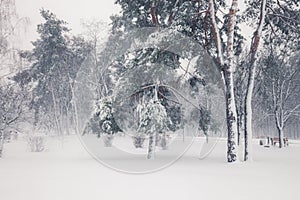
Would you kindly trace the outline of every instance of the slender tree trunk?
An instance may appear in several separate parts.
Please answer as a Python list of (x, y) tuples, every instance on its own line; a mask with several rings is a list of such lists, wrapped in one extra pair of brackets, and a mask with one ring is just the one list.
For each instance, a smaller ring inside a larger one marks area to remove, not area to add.
[(148, 152), (147, 159), (152, 159), (154, 158), (155, 144), (155, 138), (156, 138), (154, 133), (151, 133), (149, 137)]
[(237, 144), (239, 147), (240, 143), (242, 130), (242, 115), (239, 113), (237, 113), (237, 123), (238, 135)]
[(220, 33), (217, 24), (216, 19), (215, 4), (213, 0), (209, 0), (209, 10), (211, 21), (212, 29), (214, 36), (215, 43), (217, 50), (217, 55), (218, 59), (222, 72), (223, 81), (224, 81), (226, 108), (227, 132), (227, 162), (235, 162), (237, 159), (236, 147), (237, 143), (237, 117), (235, 101), (234, 94), (234, 85), (233, 74), (235, 66), (234, 65), (234, 51), (233, 47), (234, 39), (234, 28), (236, 24), (236, 12), (238, 5), (238, 0), (233, 0), (230, 10), (229, 9), (228, 22), (227, 43), (226, 50), (227, 54), (227, 58), (226, 63), (224, 60)]
[(284, 138), (283, 133), (283, 129), (277, 126), (278, 133), (279, 143), (279, 148), (282, 148), (284, 143), (283, 138)]
[(251, 162), (252, 158), (252, 139), (253, 135), (252, 130), (252, 98), (254, 85), (255, 71), (256, 69), (255, 64), (252, 69), (249, 72), (249, 78), (247, 86), (245, 104), (245, 112), (244, 114), (245, 118), (245, 123), (244, 140), (245, 144), (244, 153), (244, 161), (250, 160)]
[(262, 32), (263, 25), (265, 20), (266, 11), (266, 0), (262, 0), (261, 3), (260, 17), (258, 26), (255, 32), (254, 33), (250, 49), (249, 75), (248, 78), (246, 93), (245, 100), (245, 109), (244, 113), (245, 127), (244, 134), (245, 140), (244, 161), (248, 160), (252, 161), (252, 139), (253, 135), (252, 130), (252, 100), (254, 85), (256, 69), (256, 58), (258, 47), (259, 45)]
[(237, 154), (236, 150), (238, 130), (237, 129), (237, 116), (235, 100), (234, 93), (234, 82), (233, 75), (235, 66), (234, 55), (234, 50), (233, 46), (234, 42), (234, 28), (236, 24), (236, 12), (238, 5), (238, 0), (233, 0), (231, 7), (229, 11), (228, 21), (227, 44), (226, 53), (227, 51), (227, 61), (223, 67), (225, 83), (226, 108), (227, 123), (228, 131), (228, 139), (227, 144), (228, 142), (227, 161), (230, 162), (235, 162), (237, 159)]
[(4, 136), (3, 131), (0, 130), (0, 158), (2, 158), (3, 150), (3, 148), (4, 144), (3, 146), (4, 142)]
[(227, 129), (227, 148), (228, 146), (227, 153), (227, 161), (230, 162), (235, 162), (237, 159), (236, 144), (237, 146), (237, 117), (235, 104), (233, 86), (233, 76), (231, 72), (226, 71), (225, 76), (224, 75), (226, 85), (225, 86), (226, 106)]
[[(72, 79), (72, 84), (70, 81), (70, 86), (72, 97), (72, 106), (74, 110), (73, 109), (72, 115), (73, 113), (73, 118), (75, 125), (74, 124), (76, 134), (79, 134), (79, 122), (78, 122), (79, 120), (78, 115), (77, 102), (75, 100), (75, 93), (73, 84), (74, 82)], [(69, 77), (69, 73), (68, 75), (68, 76), (71, 81), (70, 75)]]
[(276, 127), (278, 132), (279, 144), (279, 148), (282, 148), (283, 146), (283, 128), (284, 126), (282, 120), (282, 116), (280, 115), (281, 111), (277, 110), (275, 112), (275, 117)]

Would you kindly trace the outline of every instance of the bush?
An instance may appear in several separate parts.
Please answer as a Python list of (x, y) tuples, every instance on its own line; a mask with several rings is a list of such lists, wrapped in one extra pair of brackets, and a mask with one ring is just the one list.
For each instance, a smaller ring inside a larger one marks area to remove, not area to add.
[(143, 136), (134, 136), (132, 137), (133, 139), (133, 143), (135, 147), (136, 148), (143, 148), (143, 146), (145, 139)]
[(29, 136), (28, 139), (28, 144), (30, 148), (31, 152), (41, 152), (45, 149), (45, 145), (44, 138), (43, 136), (38, 136), (34, 135), (36, 136)]

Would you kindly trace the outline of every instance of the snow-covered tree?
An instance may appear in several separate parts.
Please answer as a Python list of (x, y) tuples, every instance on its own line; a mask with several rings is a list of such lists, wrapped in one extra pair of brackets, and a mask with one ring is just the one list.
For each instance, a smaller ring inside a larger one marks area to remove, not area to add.
[(272, 116), (277, 129), (279, 140), (279, 145), (280, 149), (284, 145), (283, 138), (285, 137), (284, 130), (289, 121), (293, 119), (293, 117), (298, 117), (300, 112), (300, 84), (299, 86), (300, 70), (299, 53), (296, 53), (292, 56), (286, 57), (286, 54), (279, 54), (275, 52), (271, 51), (261, 61), (262, 68), (260, 84), (259, 98), (261, 98), (262, 109), (270, 116)]
[(137, 106), (137, 110), (140, 118), (138, 123), (138, 127), (137, 131), (143, 133), (147, 135), (149, 139), (148, 149), (148, 153), (147, 158), (149, 159), (153, 158), (155, 150), (155, 145), (156, 139), (158, 134), (164, 134), (167, 130), (168, 132), (168, 126), (171, 122), (172, 123), (167, 113), (166, 109), (162, 104), (158, 98), (158, 89), (159, 85), (157, 84), (154, 88), (153, 95), (154, 96), (150, 97), (150, 100), (146, 100)]
[(15, 73), (20, 70), (20, 58), (18, 54), (19, 49), (17, 49), (17, 45), (18, 41), (20, 35), (24, 33), (25, 28), (28, 23), (29, 19), (24, 17), (20, 19), (17, 14), (16, 9), (15, 0), (0, 0), (0, 70), (5, 72), (6, 74), (10, 73), (11, 74)]
[(101, 99), (96, 103), (96, 107), (92, 117), (86, 125), (83, 135), (90, 133), (95, 134), (99, 137), (99, 139), (102, 135), (106, 146), (111, 146), (111, 144), (115, 134), (122, 131), (117, 124), (113, 114), (112, 101), (110, 97), (106, 97), (106, 98)]
[[(74, 80), (81, 65), (89, 53), (91, 47), (82, 38), (69, 36), (69, 30), (66, 26), (66, 22), (57, 18), (54, 14), (47, 10), (42, 9), (40, 12), (45, 22), (38, 25), (37, 30), (40, 37), (35, 41), (33, 43), (34, 48), (27, 56), (31, 63), (30, 68), (18, 74), (20, 84), (27, 84), (31, 82), (36, 82), (35, 86), (33, 90), (32, 107), (35, 114), (35, 124), (42, 123), (46, 123), (56, 130), (57, 134), (61, 135), (64, 131), (69, 132), (70, 124), (72, 117), (72, 113), (74, 112), (72, 102)], [(42, 121), (44, 115), (48, 116), (46, 121)]]
[[(229, 14), (224, 16), (225, 22), (221, 25), (221, 20), (217, 17), (216, 8), (221, 10), (226, 4), (222, 1), (210, 1), (206, 2), (194, 1), (180, 1), (176, 0), (170, 1), (147, 1), (147, 2), (136, 0), (137, 1), (118, 0), (117, 3), (122, 7), (122, 12), (120, 16), (113, 17), (113, 24), (114, 30), (118, 31), (123, 30), (127, 31), (133, 28), (139, 28), (147, 26), (154, 27), (169, 27), (186, 35), (191, 37), (204, 47), (206, 48), (209, 53), (217, 59), (219, 68), (224, 78), (227, 113), (228, 135), (228, 162), (233, 162), (237, 159), (236, 150), (237, 131), (235, 103), (233, 89), (233, 72), (235, 68), (234, 56), (240, 52), (241, 38), (237, 31), (236, 21), (237, 1), (233, 1)], [(227, 37), (227, 41), (223, 42), (223, 36)], [(224, 52), (224, 44), (226, 47)], [(227, 54), (226, 58), (223, 54)]]
[[(264, 45), (274, 45), (282, 46), (282, 40), (291, 40), (291, 38), (297, 39), (299, 36), (299, 22), (300, 18), (299, 11), (299, 7), (297, 1), (291, 0), (285, 0), (281, 1), (275, 0), (260, 0), (262, 1), (251, 0), (247, 1), (247, 8), (244, 14), (244, 18), (255, 28), (252, 39), (250, 48), (249, 57), (247, 64), (248, 68), (248, 78), (246, 85), (244, 116), (244, 124), (245, 128), (244, 130), (245, 144), (244, 161), (252, 159), (251, 151), (252, 147), (251, 140), (253, 134), (252, 131), (252, 101), (257, 65), (257, 60), (259, 51), (259, 47), (264, 40)], [(290, 49), (299, 48), (299, 44), (294, 43), (288, 48)]]
[(84, 33), (83, 31), (82, 35), (91, 45), (91, 50), (90, 57), (91, 61), (90, 63), (91, 67), (95, 70), (94, 73), (96, 77), (97, 82), (95, 83), (96, 85), (96, 98), (98, 99), (106, 97), (108, 92), (107, 85), (106, 78), (104, 75), (107, 68), (105, 61), (108, 59), (104, 57), (108, 54), (107, 49), (103, 53), (102, 50), (104, 49), (108, 42), (106, 41), (108, 36), (109, 28), (108, 24), (100, 20), (96, 20), (94, 19), (92, 20), (83, 20), (82, 22), (82, 26), (84, 29)]
[(9, 128), (13, 128), (17, 123), (23, 120), (24, 114), (26, 110), (26, 104), (28, 101), (27, 97), (25, 92), (21, 90), (18, 87), (11, 84), (7, 85), (2, 85), (1, 83), (0, 88), (0, 157), (2, 156), (4, 141), (5, 140), (4, 135), (4, 131), (5, 131)]

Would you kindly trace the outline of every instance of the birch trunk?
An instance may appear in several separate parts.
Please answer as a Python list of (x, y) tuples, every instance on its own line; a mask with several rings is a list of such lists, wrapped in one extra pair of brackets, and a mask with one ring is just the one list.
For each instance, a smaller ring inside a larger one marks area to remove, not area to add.
[(236, 12), (238, 4), (238, 0), (233, 0), (231, 7), (229, 11), (228, 28), (227, 37), (227, 47), (226, 45), (227, 58), (226, 62), (224, 61), (223, 54), (221, 39), (219, 29), (216, 22), (216, 18), (215, 5), (213, 0), (209, 0), (209, 10), (212, 28), (213, 33), (214, 35), (214, 39), (217, 50), (217, 57), (221, 68), (224, 84), (226, 109), (227, 129), (227, 162), (235, 162), (237, 159), (236, 147), (237, 143), (237, 116), (235, 100), (234, 95), (234, 82), (233, 78), (234, 66), (234, 51), (233, 47), (234, 37), (234, 28), (236, 24)]
[(226, 106), (227, 125), (228, 131), (228, 138), (227, 142), (228, 146), (227, 155), (227, 162), (235, 162), (237, 159), (237, 154), (236, 149), (238, 132), (237, 125), (237, 116), (235, 100), (234, 93), (234, 83), (233, 74), (235, 68), (233, 42), (234, 44), (234, 28), (236, 24), (236, 12), (238, 5), (238, 0), (233, 0), (231, 7), (229, 11), (228, 25), (227, 40), (227, 61), (224, 65), (223, 69), (224, 73), (225, 86)]
[(225, 72), (226, 75), (224, 76), (226, 85), (225, 84), (225, 88), (226, 94), (225, 92), (226, 100), (226, 108), (227, 128), (227, 149), (227, 161), (230, 162), (235, 162), (237, 159), (236, 144), (237, 146), (237, 117), (235, 104), (233, 86), (233, 75), (229, 68), (230, 67), (228, 67)]

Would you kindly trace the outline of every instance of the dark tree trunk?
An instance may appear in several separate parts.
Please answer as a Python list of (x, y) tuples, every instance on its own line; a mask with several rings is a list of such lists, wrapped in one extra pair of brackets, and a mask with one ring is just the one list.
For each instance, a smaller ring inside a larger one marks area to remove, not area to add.
[(282, 128), (281, 128), (277, 126), (278, 133), (279, 143), (279, 148), (282, 148), (284, 145), (283, 137), (284, 139), (283, 135), (283, 131)]
[(152, 158), (153, 160), (154, 156), (155, 140), (155, 134), (153, 133), (151, 133), (149, 137), (148, 152), (147, 159), (151, 159)]
[(242, 130), (242, 115), (238, 113), (237, 116), (237, 126), (238, 132), (237, 145), (240, 145), (240, 142)]

